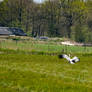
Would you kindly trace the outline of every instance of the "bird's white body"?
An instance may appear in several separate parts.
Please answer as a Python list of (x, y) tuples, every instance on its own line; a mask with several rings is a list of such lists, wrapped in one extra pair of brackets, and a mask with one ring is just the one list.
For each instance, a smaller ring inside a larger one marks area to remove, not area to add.
[(63, 53), (63, 58), (67, 59), (68, 62), (72, 64), (73, 64), (79, 61), (79, 58), (77, 57), (76, 56), (71, 59), (68, 55), (64, 54)]

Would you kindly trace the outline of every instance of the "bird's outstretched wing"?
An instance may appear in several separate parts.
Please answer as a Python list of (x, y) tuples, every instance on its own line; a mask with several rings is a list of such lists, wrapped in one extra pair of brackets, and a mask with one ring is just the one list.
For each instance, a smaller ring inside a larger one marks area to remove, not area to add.
[(64, 54), (63, 55), (59, 55), (59, 58), (65, 58), (69, 63), (73, 64), (81, 60), (77, 57), (76, 56), (71, 59), (68, 55)]
[(75, 56), (75, 57), (72, 58), (72, 61), (77, 62), (81, 60), (79, 58)]
[(68, 59), (66, 60), (70, 61), (70, 57), (65, 54), (63, 54), (63, 58)]
[(72, 59), (68, 62), (71, 64), (75, 64), (72, 60)]

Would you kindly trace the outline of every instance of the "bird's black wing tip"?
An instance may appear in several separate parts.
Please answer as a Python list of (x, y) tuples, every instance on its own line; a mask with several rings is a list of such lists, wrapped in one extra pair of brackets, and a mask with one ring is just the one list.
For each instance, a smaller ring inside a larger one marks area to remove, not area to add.
[(62, 59), (63, 57), (63, 55), (57, 55), (59, 56), (57, 57)]

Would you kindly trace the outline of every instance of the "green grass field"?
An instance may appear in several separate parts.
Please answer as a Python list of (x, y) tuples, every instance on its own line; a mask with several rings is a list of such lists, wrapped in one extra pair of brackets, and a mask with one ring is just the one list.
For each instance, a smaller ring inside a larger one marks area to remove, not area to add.
[(21, 52), (22, 53), (16, 52), (17, 53), (13, 52), (11, 54), (11, 51), (0, 50), (0, 92), (92, 92), (92, 56), (90, 55), (79, 55), (81, 61), (73, 65), (69, 64), (64, 58), (63, 60), (58, 58), (57, 56), (41, 55), (31, 55), (27, 53), (25, 54)]
[(43, 41), (36, 40), (22, 41), (18, 41), (16, 44), (16, 41), (10, 40), (4, 40), (6, 41), (1, 41), (0, 43), (0, 47), (5, 49), (9, 48), (8, 49), (18, 50), (27, 51), (31, 51), (29, 52), (34, 51), (49, 52), (51, 53), (56, 52), (61, 52), (64, 48), (65, 52), (70, 53), (92, 53), (92, 47), (88, 47), (76, 46), (67, 46), (61, 45), (61, 44), (57, 42)]

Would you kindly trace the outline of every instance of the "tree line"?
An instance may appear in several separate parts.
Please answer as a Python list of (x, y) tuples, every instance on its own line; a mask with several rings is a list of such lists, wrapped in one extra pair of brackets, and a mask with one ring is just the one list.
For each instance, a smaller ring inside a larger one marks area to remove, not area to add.
[(43, 3), (40, 4), (36, 3), (32, 0), (5, 0), (2, 2), (0, 2), (0, 26), (7, 27), (17, 27), (21, 28), (30, 36), (34, 37), (41, 36), (58, 37), (65, 37), (74, 40), (78, 42), (88, 42), (88, 43), (92, 41), (92, 1), (90, 0), (54, 0), (47, 0)]

